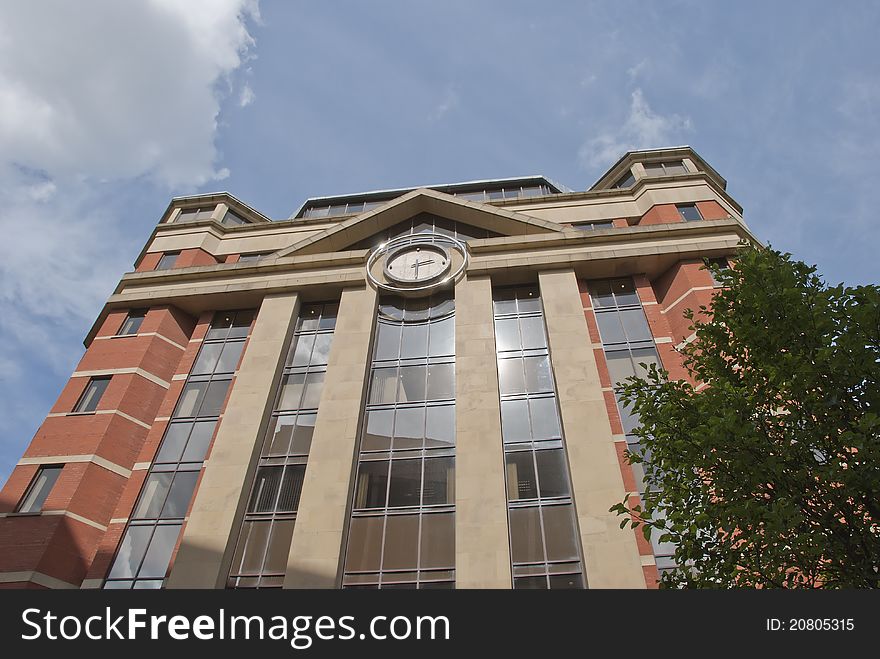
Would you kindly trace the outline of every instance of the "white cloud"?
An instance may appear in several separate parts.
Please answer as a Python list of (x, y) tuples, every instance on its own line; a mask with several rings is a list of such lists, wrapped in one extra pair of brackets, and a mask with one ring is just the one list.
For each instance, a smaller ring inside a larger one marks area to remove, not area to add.
[(256, 0), (91, 0), (87, 3), (62, 0), (0, 4), (0, 200), (0, 379), (7, 394), (0, 403), (0, 456), (20, 453), (25, 428), (33, 427), (45, 411), (45, 392), (37, 392), (35, 372), (57, 383), (69, 374), (81, 351), (81, 337), (122, 272), (128, 270), (144, 236), (144, 217), (132, 217), (124, 202), (142, 185), (170, 193), (177, 188), (191, 189), (228, 176), (215, 145), (221, 102), (231, 94), (232, 82), (254, 45), (247, 22), (259, 20)]
[(244, 54), (253, 44), (244, 19), (257, 13), (256, 4), (247, 0), (145, 0), (121, 3), (115, 0), (94, 0), (87, 4), (56, 1), (0, 4), (0, 153), (5, 161), (45, 170), (51, 178), (77, 176), (114, 179), (148, 175), (168, 185), (198, 185), (216, 177), (214, 136), (220, 105), (216, 85), (240, 66)]
[(245, 84), (241, 91), (239, 99), (239, 103), (240, 107), (245, 107), (251, 104), (255, 99), (255, 94), (249, 84)]
[(582, 147), (579, 154), (582, 164), (590, 167), (607, 166), (629, 150), (654, 148), (681, 144), (681, 136), (691, 129), (691, 121), (689, 117), (683, 117), (676, 114), (662, 115), (655, 113), (645, 99), (641, 89), (637, 89), (632, 93), (629, 114), (625, 122), (617, 129), (603, 133), (587, 141)]

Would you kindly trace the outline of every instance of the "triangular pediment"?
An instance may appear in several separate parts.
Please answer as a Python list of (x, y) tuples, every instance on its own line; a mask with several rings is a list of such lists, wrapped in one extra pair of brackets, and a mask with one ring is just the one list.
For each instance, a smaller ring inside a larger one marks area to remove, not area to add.
[(280, 258), (287, 256), (336, 252), (365, 247), (372, 237), (382, 234), (395, 225), (421, 214), (427, 214), (490, 232), (499, 236), (513, 236), (562, 232), (562, 227), (557, 224), (495, 206), (461, 199), (445, 193), (423, 188), (408, 193), (370, 211), (346, 220), (278, 252), (273, 256)]

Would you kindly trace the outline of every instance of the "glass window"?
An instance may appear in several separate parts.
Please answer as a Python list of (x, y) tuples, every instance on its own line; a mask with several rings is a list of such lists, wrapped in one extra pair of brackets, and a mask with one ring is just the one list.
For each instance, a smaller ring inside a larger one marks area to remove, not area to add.
[(401, 449), (418, 448), (422, 446), (425, 428), (425, 407), (418, 407), (398, 408), (395, 415), (394, 436), (394, 449)]
[(160, 473), (151, 473), (148, 477), (143, 487), (138, 505), (134, 512), (134, 517), (139, 518), (154, 519), (159, 517), (174, 476), (174, 472), (164, 472)]
[(635, 182), (635, 178), (631, 171), (626, 171), (628, 172), (611, 187), (616, 188), (627, 188), (632, 186)]
[(421, 460), (393, 460), (391, 464), (391, 472), (388, 501), (388, 507), (420, 506)]
[(138, 576), (142, 578), (164, 578), (181, 528), (179, 524), (172, 525), (161, 525), (157, 526), (143, 559)]
[(428, 324), (419, 324), (417, 325), (404, 325), (402, 335), (400, 355), (401, 359), (423, 357), (427, 354)]
[(454, 337), (454, 327), (455, 319), (451, 317), (435, 323), (430, 324), (430, 337), (428, 351), (428, 356), (443, 356), (455, 354)]
[(214, 380), (210, 382), (199, 410), (198, 416), (218, 416), (221, 411), (231, 380)]
[(529, 507), (527, 508), (511, 508), (509, 512), (512, 559), (514, 563), (528, 563), (541, 562), (545, 561), (541, 531), (540, 512), (538, 507)]
[(520, 318), (520, 326), (522, 334), (522, 345), (523, 349), (538, 349), (546, 347), (546, 340), (543, 322), (543, 318), (538, 316), (529, 316)]
[(508, 359), (498, 359), (499, 388), (502, 395), (518, 394), (526, 392), (525, 380), (523, 370), (523, 360), (520, 358), (512, 358)]
[(108, 579), (129, 578), (137, 577), (137, 573), (153, 531), (153, 526), (129, 526), (121, 543), (111, 571), (108, 575)]
[(345, 571), (376, 571), (380, 570), (383, 539), (384, 517), (353, 517), (351, 521), (349, 532), (349, 549), (346, 555)]
[(534, 439), (549, 439), (561, 436), (555, 397), (546, 398), (530, 399), (529, 406), (532, 430), (532, 435)]
[(401, 326), (379, 323), (378, 331), (374, 360), (384, 360), (397, 359), (400, 352)]
[(532, 451), (519, 451), (511, 453), (507, 453), (505, 457), (507, 478), (508, 500), (531, 499), (537, 498), (538, 494)]
[(400, 368), (399, 373), (400, 383), (400, 387), (397, 400), (401, 402), (414, 401), (422, 401), (426, 400), (426, 387), (427, 383), (426, 378), (426, 367), (422, 366), (406, 366)]
[(242, 225), (249, 224), (249, 222), (239, 215), (231, 210), (227, 210), (223, 218), (221, 223), (225, 226), (238, 226)]
[(568, 496), (570, 492), (567, 474), (567, 466), (564, 451), (560, 449), (535, 451), (535, 455), (540, 493), (541, 498), (547, 498)]
[(675, 205), (684, 222), (699, 221), (703, 219), (696, 205), (692, 203), (690, 204), (681, 204)]
[(137, 334), (142, 324), (147, 312), (147, 309), (137, 309), (129, 312), (125, 320), (117, 332), (117, 335), (132, 335)]
[(502, 351), (517, 350), (521, 348), (521, 345), (518, 328), (518, 323), (516, 319), (502, 319), (495, 322), (497, 351)]
[(18, 507), (17, 512), (24, 513), (32, 513), (41, 511), (44, 504), (48, 496), (55, 484), (63, 468), (63, 465), (54, 465), (40, 467)]
[(355, 509), (385, 508), (388, 478), (389, 460), (361, 462), (359, 465), (356, 486)]
[(174, 267), (177, 259), (181, 252), (177, 251), (175, 252), (164, 252), (154, 270), (159, 270), (170, 269)]
[(105, 392), (112, 376), (105, 376), (103, 377), (94, 377), (90, 379), (75, 406), (72, 412), (79, 413), (94, 412), (97, 408), (99, 402)]
[(383, 570), (406, 569), (418, 568), (419, 515), (389, 515), (386, 519), (383, 565)]
[(394, 417), (394, 410), (375, 410), (367, 412), (367, 423), (363, 438), (363, 450), (388, 450), (391, 446), (392, 432)]
[(524, 357), (523, 362), (525, 373), (525, 391), (531, 393), (546, 392), (553, 391), (553, 383), (550, 371), (549, 356), (541, 356), (539, 357)]
[(426, 411), (426, 417), (425, 446), (428, 448), (442, 448), (454, 446), (455, 440), (455, 409), (454, 405), (446, 405), (437, 407), (428, 407)]
[(420, 567), (424, 569), (441, 568), (452, 568), (455, 564), (455, 548), (454, 513), (437, 513), (422, 515)]
[(626, 340), (630, 342), (651, 341), (652, 337), (646, 318), (642, 309), (622, 309), (618, 312), (624, 329)]
[(430, 400), (443, 399), (455, 399), (455, 365), (447, 363), (428, 366), (427, 371), (427, 391), (426, 398)]
[(573, 513), (573, 509), (571, 505), (547, 506), (542, 508), (544, 531), (546, 542), (547, 560), (551, 561), (564, 560), (578, 560), (578, 552), (576, 536), (576, 526)]
[(454, 457), (438, 457), (436, 458), (426, 458), (424, 462), (424, 480), (422, 498), (422, 505), (454, 504), (454, 486), (455, 480)]
[(199, 471), (181, 471), (176, 473), (161, 513), (161, 517), (166, 518), (180, 518), (184, 517), (188, 508), (199, 475)]
[(501, 401), (502, 429), (503, 441), (506, 443), (528, 441), (532, 438), (530, 433), (528, 403), (526, 400)]
[(213, 373), (215, 367), (225, 343), (204, 343), (201, 348), (191, 371), (192, 375), (209, 374)]
[(263, 252), (257, 252), (251, 253), (240, 254), (237, 263), (243, 263), (256, 262), (260, 260), (265, 257), (269, 253)]

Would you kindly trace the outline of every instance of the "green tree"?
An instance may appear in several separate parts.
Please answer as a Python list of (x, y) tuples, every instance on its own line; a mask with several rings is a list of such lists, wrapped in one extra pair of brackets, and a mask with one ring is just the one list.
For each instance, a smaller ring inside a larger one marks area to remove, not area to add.
[(874, 588), (880, 586), (880, 323), (880, 287), (826, 286), (813, 268), (773, 249), (744, 248), (732, 268), (712, 272), (721, 285), (709, 308), (686, 312), (697, 338), (680, 350), (692, 379), (708, 385), (698, 390), (685, 381), (673, 381), (652, 365), (645, 379), (628, 378), (620, 396), (640, 417), (641, 449), (629, 454), (630, 463), (642, 463), (648, 492), (642, 505), (632, 505), (628, 498), (610, 509), (626, 517), (621, 523), (675, 543), (677, 568), (661, 575), (662, 587), (745, 587)]

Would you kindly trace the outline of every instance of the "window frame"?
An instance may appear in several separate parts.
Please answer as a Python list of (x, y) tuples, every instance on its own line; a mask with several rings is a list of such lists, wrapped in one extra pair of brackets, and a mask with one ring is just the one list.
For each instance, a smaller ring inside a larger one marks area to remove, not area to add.
[[(113, 376), (108, 374), (107, 376), (92, 376), (81, 393), (71, 411), (72, 414), (94, 414), (98, 406), (106, 391)], [(94, 406), (84, 409), (91, 404), (91, 399), (89, 395), (93, 384), (99, 387), (100, 382), (104, 383), (97, 396), (94, 400)]]
[[(114, 336), (136, 336), (138, 333), (146, 316), (149, 311), (149, 308), (141, 308), (139, 309), (133, 309), (129, 310), (125, 318)], [(127, 327), (130, 321), (137, 321), (132, 332), (131, 327)]]
[[(163, 252), (153, 271), (169, 270), (174, 268), (182, 250), (177, 250), (175, 251)], [(165, 260), (170, 258), (171, 258), (170, 263)]]
[[(31, 514), (33, 515), (41, 513), (47, 499), (56, 485), (65, 465), (62, 463), (54, 464), (40, 465), (30, 482), (15, 508), (15, 514), (27, 515)], [(28, 500), (34, 493), (40, 479), (48, 470), (55, 474), (47, 488), (44, 485), (34, 501), (28, 502)], [(40, 501), (35, 509), (34, 505), (38, 499)], [(25, 511), (25, 504), (28, 504), (28, 509)]]

